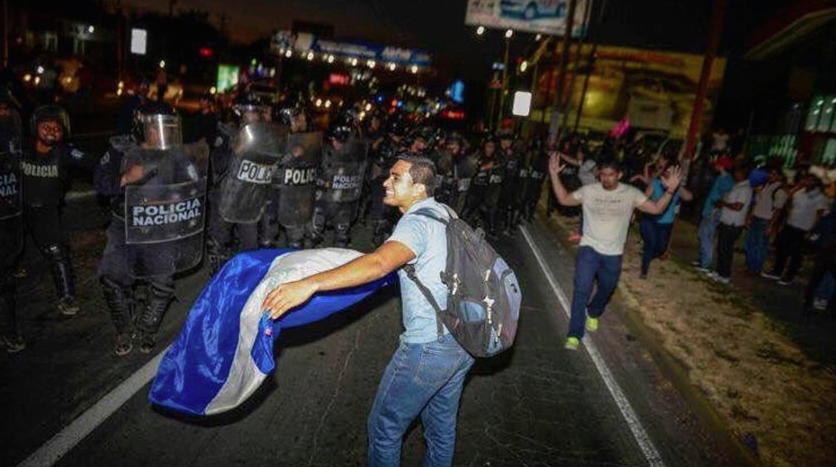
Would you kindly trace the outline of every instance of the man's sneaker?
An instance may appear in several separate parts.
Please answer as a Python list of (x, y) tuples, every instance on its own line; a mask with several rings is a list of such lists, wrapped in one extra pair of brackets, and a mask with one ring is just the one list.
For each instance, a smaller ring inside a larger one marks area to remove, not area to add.
[(114, 352), (119, 356), (124, 356), (128, 354), (132, 351), (133, 345), (132, 341), (132, 337), (130, 333), (118, 333), (116, 339), (114, 347)]
[(580, 340), (576, 337), (571, 337), (571, 336), (566, 339), (566, 341), (564, 345), (564, 349), (574, 351), (578, 349), (580, 342)]
[(140, 340), (139, 347), (139, 352), (146, 354), (150, 353), (154, 350), (155, 344), (155, 339), (153, 334), (141, 332), (139, 339)]
[(702, 267), (702, 264), (700, 260), (695, 260), (690, 263), (691, 266), (699, 268)]
[(0, 343), (5, 349), (7, 353), (12, 354), (17, 353), (25, 349), (26, 346), (23, 337), (17, 333), (11, 334), (3, 334), (0, 338)]
[(815, 298), (812, 306), (814, 310), (824, 311), (826, 308), (828, 303), (828, 299), (824, 298)]
[(792, 283), (792, 281), (787, 279), (782, 278), (777, 281), (777, 284), (782, 286), (786, 286)]
[(597, 318), (591, 317), (587, 317), (586, 320), (585, 326), (586, 330), (590, 332), (594, 332), (598, 330), (599, 319)]
[(714, 273), (711, 278), (715, 281), (722, 284), (727, 285), (731, 284), (730, 283), (730, 278), (721, 276), (721, 275)]
[(780, 278), (780, 276), (775, 275), (764, 272), (761, 272), (760, 276), (767, 279), (774, 280), (779, 280)]
[(64, 297), (59, 300), (57, 305), (57, 309), (60, 314), (64, 316), (74, 316), (78, 313), (79, 309), (72, 297)]

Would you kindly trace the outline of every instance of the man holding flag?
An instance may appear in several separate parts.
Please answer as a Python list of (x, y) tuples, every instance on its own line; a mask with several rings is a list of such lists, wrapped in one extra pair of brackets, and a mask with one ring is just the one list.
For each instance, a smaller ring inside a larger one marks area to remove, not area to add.
[(455, 441), (456, 417), (466, 375), (474, 361), (436, 317), (436, 313), (417, 286), (401, 268), (408, 264), (413, 265), (417, 276), (430, 290), (442, 310), (447, 307), (447, 290), (439, 275), (445, 269), (447, 254), (445, 225), (421, 215), (410, 215), (419, 209), (430, 210), (445, 220), (449, 216), (444, 206), (433, 199), (436, 171), (433, 162), (423, 157), (401, 156), (390, 170), (388, 179), (384, 183), (385, 192), (384, 203), (398, 208), (403, 215), (390, 238), (375, 251), (364, 255), (342, 266), (296, 281), (280, 285), (267, 295), (262, 306), (274, 320), (307, 301), (316, 293), (352, 287), (377, 280), (398, 269), (400, 281), (404, 331), (400, 337), (401, 343), (385, 370), (368, 420), (369, 466), (399, 465), (402, 439), (412, 421), (421, 414), (427, 447), (423, 465), (452, 465)]

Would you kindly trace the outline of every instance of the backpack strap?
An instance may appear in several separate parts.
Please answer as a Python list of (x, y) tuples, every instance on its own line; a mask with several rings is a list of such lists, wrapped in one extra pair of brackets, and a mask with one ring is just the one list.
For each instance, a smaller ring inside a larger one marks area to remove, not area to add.
[(407, 264), (402, 267), (406, 273), (408, 278), (415, 283), (418, 288), (436, 312), (436, 317), (437, 331), (439, 339), (443, 337), (443, 325), (441, 321), (440, 314), (443, 312), (429, 289), (417, 277), (414, 264)]
[[(439, 339), (443, 337), (443, 326), (440, 315), (444, 311), (440, 307), (429, 289), (418, 279), (414, 265), (407, 264), (402, 267), (406, 273), (408, 278), (413, 281), (431, 305), (436, 312), (436, 320), (438, 335)], [(410, 213), (408, 213), (428, 218), (441, 223), (445, 225), (445, 227), (449, 225), (449, 220), (439, 217), (430, 208), (422, 208)], [(443, 205), (449, 216), (453, 219), (457, 217), (454, 211), (448, 207)]]

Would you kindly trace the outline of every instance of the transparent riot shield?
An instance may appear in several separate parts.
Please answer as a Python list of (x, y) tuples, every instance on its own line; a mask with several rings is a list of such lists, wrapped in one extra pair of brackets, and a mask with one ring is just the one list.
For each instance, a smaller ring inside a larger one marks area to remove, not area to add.
[(202, 169), (198, 159), (187, 154), (181, 146), (162, 150), (135, 148), (125, 158), (123, 178), (126, 182), (125, 191), (125, 242), (128, 249), (127, 267), (131, 275), (138, 278), (171, 275), (197, 266), (202, 259), (203, 247), (203, 237), (206, 209), (206, 172)]
[(274, 172), (284, 149), (287, 136), (283, 128), (266, 122), (258, 122), (247, 125), (241, 129), (233, 144), (233, 153), (227, 175), (221, 184), (221, 196), (218, 210), (225, 221), (236, 223), (253, 223), (259, 221), (264, 211), (269, 195)]
[(319, 131), (309, 133), (293, 133), (288, 136), (287, 147), (283, 160), (274, 176), (274, 183), (278, 190), (277, 218), (281, 225), (286, 227), (306, 225), (311, 219), (313, 208), (317, 171), (322, 159), (322, 135)]
[(343, 203), (357, 201), (361, 195), (368, 149), (368, 143), (362, 140), (351, 138), (343, 144), (339, 150), (332, 147), (325, 154), (322, 169), (321, 184), (323, 189), (321, 199), (326, 202), (333, 203)]
[(20, 216), (22, 212), (21, 201), (21, 180), (20, 175), (21, 153), (21, 133), (20, 119), (14, 110), (7, 108), (0, 108), (0, 220), (8, 219)]

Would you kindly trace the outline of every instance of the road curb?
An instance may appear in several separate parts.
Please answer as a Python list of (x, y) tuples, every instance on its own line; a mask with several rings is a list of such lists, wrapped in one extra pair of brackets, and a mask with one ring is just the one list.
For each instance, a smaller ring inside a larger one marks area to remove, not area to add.
[[(663, 374), (670, 380), (676, 389), (691, 406), (697, 408), (694, 412), (703, 422), (725, 436), (729, 446), (747, 466), (754, 467), (764, 465), (730, 428), (721, 415), (697, 386), (692, 383), (685, 368), (680, 361), (675, 358), (659, 343), (660, 339), (656, 332), (645, 323), (635, 311), (646, 310), (637, 298), (623, 281), (618, 282), (616, 298), (630, 313), (624, 313), (625, 323), (642, 347), (647, 349)], [(571, 230), (559, 217), (547, 217), (543, 210), (539, 211), (547, 227), (559, 230), (556, 240), (574, 256), (578, 248), (576, 244), (568, 241), (567, 237)]]

